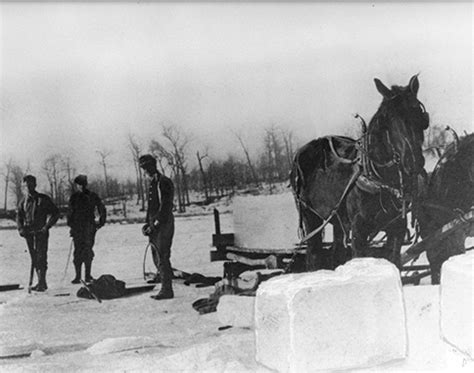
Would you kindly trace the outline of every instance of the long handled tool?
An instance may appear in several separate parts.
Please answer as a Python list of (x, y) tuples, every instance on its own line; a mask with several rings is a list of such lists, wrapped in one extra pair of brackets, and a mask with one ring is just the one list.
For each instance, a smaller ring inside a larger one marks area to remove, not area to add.
[(36, 261), (36, 254), (37, 244), (36, 233), (33, 233), (33, 250), (30, 254), (31, 258), (31, 264), (29, 278), (28, 287), (28, 291), (29, 295), (31, 293), (33, 280), (35, 267)]
[(64, 281), (66, 277), (69, 264), (71, 257), (73, 246), (73, 240), (71, 237), (71, 241), (68, 255), (67, 260), (65, 267), (64, 273), (61, 282), (61, 284), (64, 284)]

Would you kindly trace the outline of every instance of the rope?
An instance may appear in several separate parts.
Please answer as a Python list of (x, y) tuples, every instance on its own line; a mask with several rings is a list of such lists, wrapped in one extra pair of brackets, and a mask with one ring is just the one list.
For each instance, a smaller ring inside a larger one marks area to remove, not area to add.
[(145, 249), (143, 261), (143, 265), (142, 270), (143, 274), (143, 278), (146, 282), (147, 279), (146, 274), (146, 259), (149, 247), (151, 246), (151, 242), (149, 242), (146, 247)]

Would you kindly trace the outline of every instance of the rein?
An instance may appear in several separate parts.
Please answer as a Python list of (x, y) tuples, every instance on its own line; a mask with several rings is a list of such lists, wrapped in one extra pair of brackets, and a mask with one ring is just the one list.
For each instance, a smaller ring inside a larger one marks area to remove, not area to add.
[[(403, 170), (401, 159), (401, 155), (396, 150), (390, 137), (390, 134), (387, 130), (385, 133), (387, 142), (391, 149), (392, 157), (389, 161), (382, 163), (378, 162), (371, 157), (370, 157), (368, 149), (371, 137), (366, 129), (367, 127), (364, 120), (361, 118), (363, 122), (363, 129), (365, 130), (362, 136), (362, 141), (358, 140), (362, 145), (358, 149), (361, 153), (361, 157), (364, 158), (363, 165), (367, 165), (358, 181), (357, 185), (364, 191), (374, 194), (382, 190), (386, 190), (398, 200), (401, 201), (402, 205), (400, 210), (403, 218), (406, 218), (409, 201), (406, 197)], [(389, 168), (394, 166), (397, 167), (397, 171), (399, 183), (399, 188), (392, 187), (382, 180), (383, 178), (378, 171), (377, 168)], [(403, 141), (407, 144), (412, 154), (413, 153), (411, 144), (410, 143), (406, 136), (402, 136)]]
[[(370, 157), (368, 149), (370, 145), (370, 138), (365, 120), (356, 113), (356, 118), (360, 119), (362, 123), (363, 134), (356, 142), (356, 148), (359, 155), (353, 159), (344, 158), (337, 153), (333, 141), (338, 136), (326, 136), (332, 154), (340, 163), (357, 165), (341, 196), (329, 215), (326, 219), (301, 198), (297, 192), (293, 193), (298, 206), (299, 218), (299, 237), (303, 236), (300, 240), (299, 246), (306, 242), (317, 234), (321, 232), (337, 213), (341, 204), (354, 184), (362, 190), (371, 194), (379, 193), (383, 190), (387, 191), (396, 198), (401, 201), (402, 205), (401, 209), (396, 209), (400, 212), (395, 220), (401, 216), (406, 219), (408, 201), (405, 196), (403, 174), (401, 164), (401, 157), (393, 145), (388, 130), (386, 134), (387, 141), (391, 148), (392, 152), (392, 159), (383, 163), (379, 163)], [(323, 223), (311, 232), (304, 235), (304, 231), (302, 221), (302, 208), (304, 208), (323, 220)], [(397, 171), (399, 179), (399, 189), (391, 186), (384, 182), (382, 177), (376, 168), (387, 168), (397, 166)], [(410, 149), (412, 149), (407, 139), (404, 136), (404, 141), (408, 143)], [(297, 163), (298, 174), (302, 172)]]
[(354, 184), (361, 173), (360, 168), (355, 168), (354, 172), (346, 186), (340, 198), (331, 212), (327, 218), (323, 218), (318, 212), (304, 201), (296, 194), (294, 196), (298, 204), (298, 208), (300, 217), (300, 237), (304, 233), (302, 226), (302, 212), (301, 205), (308, 210), (313, 213), (321, 219), (323, 219), (323, 223), (315, 229), (301, 238), (299, 244), (300, 246), (304, 243), (323, 230), (326, 226), (338, 212), (340, 206), (347, 195), (349, 191)]

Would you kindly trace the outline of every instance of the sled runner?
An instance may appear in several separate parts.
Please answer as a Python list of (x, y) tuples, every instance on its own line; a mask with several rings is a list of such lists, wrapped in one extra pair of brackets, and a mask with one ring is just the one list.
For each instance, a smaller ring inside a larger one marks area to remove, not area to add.
[[(238, 247), (234, 245), (234, 233), (220, 234), (219, 210), (214, 210), (215, 232), (212, 236), (212, 245), (216, 248), (210, 252), (210, 261), (224, 261), (224, 277), (232, 283), (242, 272), (257, 269), (282, 269), (289, 273), (302, 272), (306, 247), (305, 245), (292, 248), (275, 250), (265, 249), (253, 249)], [(462, 230), (467, 231), (469, 236), (474, 229), (474, 208), (450, 221), (421, 241), (412, 243), (401, 255), (402, 273), (402, 284), (410, 284), (419, 285), (421, 279), (431, 275), (430, 265), (410, 265), (409, 262), (415, 260), (430, 247), (439, 250), (443, 249), (437, 247), (440, 241)], [(381, 241), (372, 241), (371, 250), (375, 257), (385, 243), (384, 239)], [(324, 241), (324, 246), (329, 248), (333, 243)]]

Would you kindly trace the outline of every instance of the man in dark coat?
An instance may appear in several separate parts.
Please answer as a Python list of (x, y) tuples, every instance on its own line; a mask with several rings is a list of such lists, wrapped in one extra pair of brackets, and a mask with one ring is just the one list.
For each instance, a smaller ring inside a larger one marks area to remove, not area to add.
[(142, 229), (143, 234), (149, 237), (153, 255), (154, 262), (159, 272), (161, 280), (161, 289), (158, 294), (151, 297), (157, 300), (166, 299), (170, 299), (174, 297), (172, 286), (172, 281), (173, 273), (170, 261), (171, 248), (174, 232), (174, 217), (172, 212), (173, 208), (174, 187), (172, 181), (157, 170), (156, 163), (156, 159), (152, 156), (147, 154), (140, 157), (139, 162), (140, 167), (144, 170), (150, 179), (148, 199), (148, 206), (146, 218), (146, 223)]
[(36, 178), (31, 175), (26, 175), (23, 179), (23, 187), (25, 190), (25, 196), (18, 204), (16, 221), (18, 230), (20, 235), (25, 238), (31, 258), (32, 266), (36, 271), (38, 279), (38, 283), (30, 289), (35, 291), (44, 292), (47, 288), (46, 278), (47, 266), (47, 255), (49, 234), (49, 230), (57, 221), (59, 217), (59, 210), (49, 196), (36, 192)]
[[(75, 268), (75, 277), (72, 281), (73, 285), (81, 282), (81, 269), (83, 262), (85, 269), (85, 282), (92, 282), (91, 269), (92, 261), (94, 256), (93, 247), (95, 240), (96, 231), (104, 225), (106, 220), (106, 208), (97, 194), (87, 189), (87, 175), (79, 175), (74, 179), (74, 183), (78, 186), (79, 190), (71, 195), (69, 202), (69, 207), (67, 224), (71, 227), (71, 234), (74, 244), (74, 257), (73, 261)], [(99, 220), (96, 224), (96, 209), (99, 216)]]

